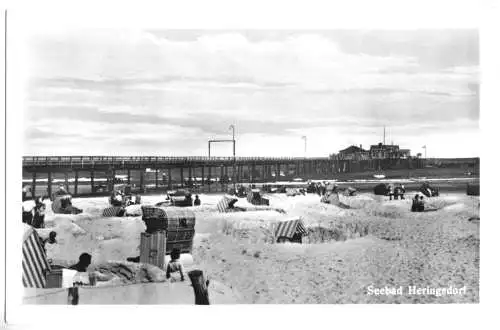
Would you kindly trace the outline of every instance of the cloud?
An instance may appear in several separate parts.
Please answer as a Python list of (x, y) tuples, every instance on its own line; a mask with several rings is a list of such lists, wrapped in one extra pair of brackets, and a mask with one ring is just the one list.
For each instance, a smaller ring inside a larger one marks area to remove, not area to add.
[[(478, 44), (473, 32), (456, 33), (443, 30), (437, 37), (435, 31), (386, 33), (382, 31), (289, 32), (272, 34), (268, 33), (216, 32), (198, 32), (186, 37), (174, 38), (160, 31), (100, 30), (82, 30), (76, 32), (42, 36), (29, 40), (30, 57), (25, 109), (26, 131), (38, 129), (26, 134), (25, 149), (31, 152), (41, 152), (51, 147), (61, 151), (58, 146), (39, 143), (34, 149), (30, 143), (51, 140), (50, 131), (60, 132), (56, 139), (73, 143), (79, 134), (91, 150), (111, 150), (132, 154), (150, 152), (182, 153), (204, 151), (207, 138), (228, 136), (227, 126), (235, 122), (239, 138), (248, 152), (272, 154), (275, 147), (292, 154), (297, 147), (283, 145), (304, 132), (328, 132), (327, 136), (340, 143), (364, 139), (383, 124), (408, 128), (400, 133), (401, 140), (426, 126), (446, 132), (465, 120), (477, 123), (479, 115), (479, 75), (475, 53)], [(325, 155), (331, 152), (332, 146), (319, 143), (317, 152)], [(261, 147), (251, 147), (250, 140)], [(70, 133), (64, 125), (75, 129)]]

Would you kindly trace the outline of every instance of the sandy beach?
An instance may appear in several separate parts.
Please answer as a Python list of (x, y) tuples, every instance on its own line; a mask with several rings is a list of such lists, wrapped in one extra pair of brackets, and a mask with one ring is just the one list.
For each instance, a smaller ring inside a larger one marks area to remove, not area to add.
[[(387, 197), (377, 196), (365, 191), (354, 197), (341, 197), (341, 202), (350, 207), (346, 209), (321, 203), (318, 195), (288, 197), (283, 194), (269, 194), (271, 206), (285, 210), (286, 214), (270, 211), (253, 211), (222, 214), (217, 212), (216, 204), (222, 195), (201, 195), (202, 206), (192, 208), (196, 215), (196, 232), (191, 263), (187, 264), (188, 269), (200, 269), (224, 291), (225, 299), (216, 299), (222, 303), (469, 303), (479, 301), (479, 221), (469, 221), (470, 217), (479, 215), (479, 197), (468, 196), (463, 192), (445, 192), (439, 197), (425, 199), (428, 212), (410, 213), (411, 198), (415, 192), (409, 191), (405, 200), (389, 201)], [(46, 216), (46, 229), (40, 230), (42, 237), (54, 229), (58, 235), (58, 243), (49, 247), (47, 253), (55, 264), (66, 265), (74, 263), (82, 252), (92, 253), (94, 266), (111, 261), (122, 261), (139, 255), (139, 237), (145, 226), (140, 217), (104, 218), (100, 215), (108, 203), (107, 197), (92, 198), (75, 198), (72, 203), (85, 211), (78, 215), (53, 214), (50, 208)], [(310, 232), (302, 244), (274, 244), (273, 231), (277, 221), (300, 216)], [(466, 287), (465, 294), (436, 295), (432, 294), (368, 294), (369, 286), (376, 288), (411, 287)], [(164, 199), (164, 195), (150, 195), (143, 198), (143, 204), (152, 204)], [(130, 294), (124, 303), (136, 304), (145, 299)], [(176, 303), (175, 301), (155, 298), (154, 303)], [(92, 296), (89, 303), (108, 303)], [(250, 206), (245, 199), (240, 199), (237, 205)], [(122, 286), (130, 283), (119, 281), (109, 286)], [(193, 299), (191, 292), (189, 298), (183, 297), (181, 301)]]

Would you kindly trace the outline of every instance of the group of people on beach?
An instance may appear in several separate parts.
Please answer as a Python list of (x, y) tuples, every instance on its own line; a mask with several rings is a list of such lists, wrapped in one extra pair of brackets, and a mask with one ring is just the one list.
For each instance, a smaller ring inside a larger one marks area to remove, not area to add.
[(411, 212), (423, 212), (425, 208), (424, 201), (424, 196), (420, 196), (419, 194), (416, 194), (413, 199), (412, 201)]
[(325, 181), (321, 182), (316, 182), (308, 181), (308, 185), (306, 190), (308, 194), (309, 193), (314, 193), (319, 195), (320, 196), (324, 196), (327, 192), (327, 184)]
[(22, 222), (34, 227), (35, 228), (45, 228), (45, 216), (46, 206), (41, 197), (37, 197), (32, 201), (35, 203), (29, 203), (29, 201), (24, 201), (22, 209), (23, 213)]
[[(178, 274), (180, 281), (185, 281), (185, 272), (184, 267), (180, 259), (181, 253), (178, 248), (174, 248), (170, 254), (170, 260), (166, 267), (165, 272), (167, 280), (177, 280), (177, 277), (173, 278), (173, 274)], [(84, 273), (89, 271), (89, 268), (92, 262), (92, 255), (85, 252), (80, 255), (77, 263), (72, 265), (66, 268), (71, 270), (75, 270), (78, 272), (82, 272)], [(128, 258), (131, 259), (135, 259), (134, 262), (138, 262), (137, 258)], [(91, 283), (89, 284), (93, 285), (96, 283)], [(49, 242), (47, 243), (53, 244), (54, 243)], [(55, 241), (55, 236), (53, 240)]]
[(396, 201), (399, 197), (402, 201), (404, 198), (405, 200), (404, 195), (406, 191), (404, 186), (405, 185), (399, 184), (396, 186), (395, 187), (392, 183), (388, 185), (389, 192), (388, 190), (389, 199), (391, 200), (394, 198)]

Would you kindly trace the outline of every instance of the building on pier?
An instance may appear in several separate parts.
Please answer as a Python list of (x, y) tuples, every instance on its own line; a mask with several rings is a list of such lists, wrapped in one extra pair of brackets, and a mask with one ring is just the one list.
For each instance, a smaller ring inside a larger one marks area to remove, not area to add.
[(410, 157), (410, 149), (400, 149), (398, 145), (390, 144), (390, 145), (379, 143), (379, 144), (370, 146), (369, 154), (371, 159), (405, 159)]
[(410, 158), (411, 154), (409, 149), (400, 149), (399, 145), (378, 143), (380, 144), (375, 145), (371, 145), (370, 149), (366, 150), (362, 148), (362, 145), (358, 146), (354, 145), (342, 150), (340, 150), (338, 154), (333, 154), (329, 157), (333, 159), (358, 161), (365, 160), (388, 159), (405, 159)]

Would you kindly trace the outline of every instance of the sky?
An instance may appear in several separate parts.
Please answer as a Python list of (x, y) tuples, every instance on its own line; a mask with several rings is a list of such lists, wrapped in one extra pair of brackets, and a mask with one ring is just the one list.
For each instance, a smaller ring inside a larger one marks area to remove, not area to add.
[[(26, 39), (27, 57), (24, 109), (24, 155), (113, 155), (204, 156), (208, 154), (208, 139), (231, 139), (230, 124), (235, 125), (237, 156), (260, 156), (323, 157), (354, 144), (367, 148), (382, 141), (384, 124), (386, 128), (386, 142), (397, 144), (417, 155), (426, 144), (428, 157), (479, 157), (479, 38), (477, 30), (303, 30), (163, 30), (83, 29), (39, 34)], [(217, 144), (212, 147), (212, 156), (231, 156), (231, 144)], [(303, 136), (307, 137), (306, 151)]]

